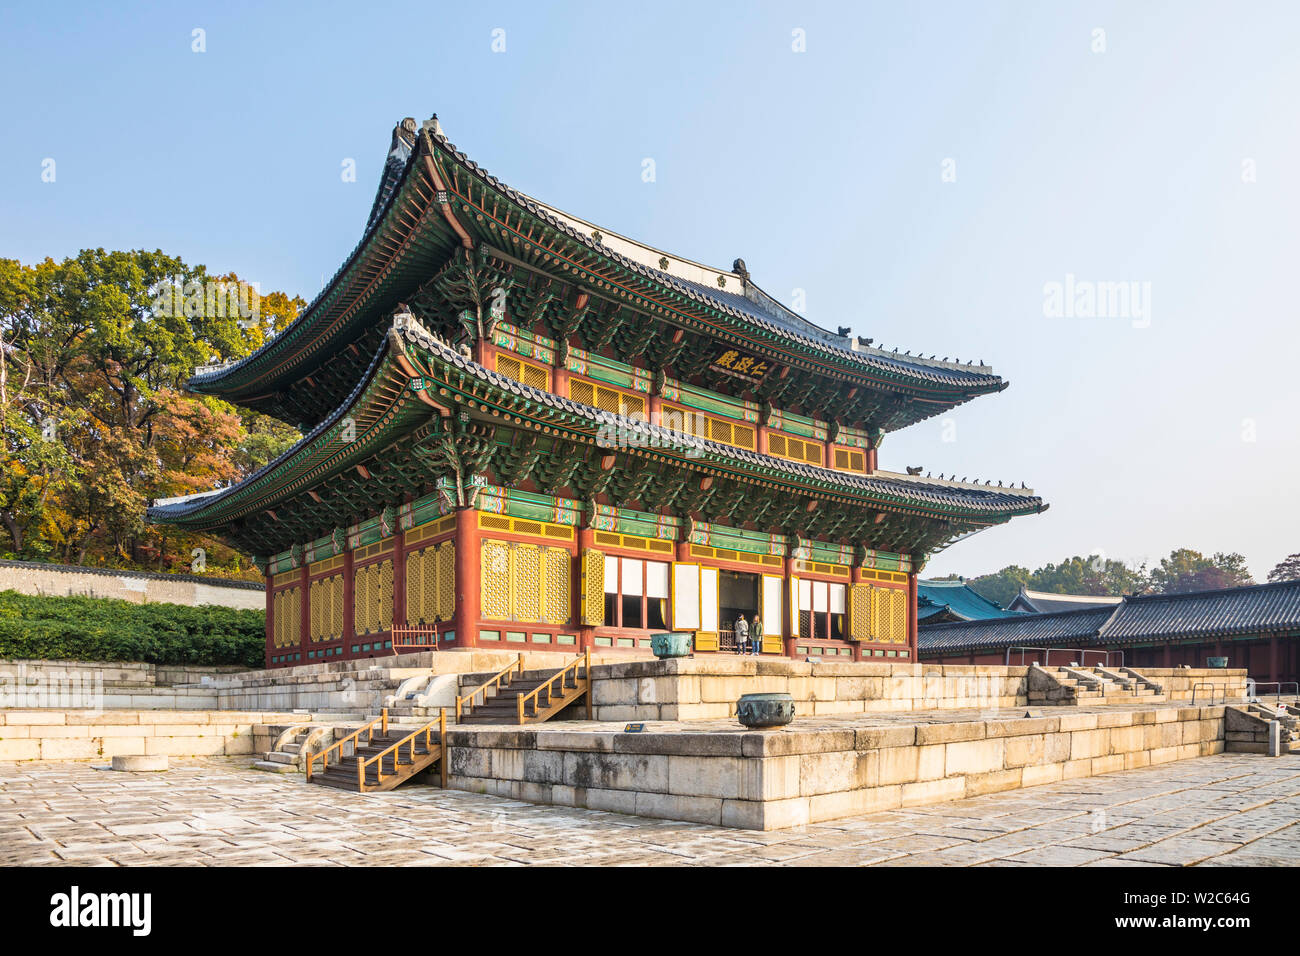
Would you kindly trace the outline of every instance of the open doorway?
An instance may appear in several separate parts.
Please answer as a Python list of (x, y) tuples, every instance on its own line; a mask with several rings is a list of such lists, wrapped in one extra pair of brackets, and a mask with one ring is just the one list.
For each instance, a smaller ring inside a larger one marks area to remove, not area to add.
[(719, 575), (719, 651), (737, 651), (737, 644), (735, 623), (739, 616), (744, 615), (752, 638), (753, 623), (755, 616), (759, 614), (760, 600), (760, 575), (754, 573), (720, 570)]

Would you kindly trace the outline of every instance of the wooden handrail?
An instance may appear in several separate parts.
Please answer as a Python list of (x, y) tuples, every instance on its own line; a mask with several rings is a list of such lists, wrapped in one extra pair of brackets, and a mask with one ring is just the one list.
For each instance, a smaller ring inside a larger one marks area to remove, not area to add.
[(314, 761), (322, 758), (322, 771), (326, 771), (328, 767), (328, 754), (335, 749), (340, 749), (339, 758), (342, 759), (341, 747), (349, 741), (359, 742), (359, 736), (363, 733), (367, 733), (367, 742), (373, 739), (375, 724), (381, 725), (381, 733), (386, 735), (388, 724), (388, 710), (383, 708), (380, 717), (374, 719), (347, 736), (332, 744), (329, 748), (309, 756), (306, 768), (306, 778), (309, 783), (312, 778)]
[(382, 759), (392, 753), (394, 766), (393, 773), (397, 773), (400, 748), (409, 745), (410, 763), (414, 764), (416, 756), (415, 749), (415, 741), (424, 734), (426, 751), (431, 751), (431, 730), (436, 724), (439, 728), (439, 737), (445, 776), (445, 759), (446, 709), (442, 708), (438, 719), (430, 722), (394, 743), (378, 754), (371, 757), (358, 760), (358, 782), (363, 793), (365, 788), (365, 768), (373, 763), (377, 763), (377, 782), (382, 783), (385, 776)]
[(578, 686), (576, 674), (579, 667), (585, 667), (589, 695), (591, 678), (590, 665), (590, 648), (584, 650), (583, 656), (574, 660), (532, 691), (525, 694), (517, 694), (517, 715), (518, 723), (522, 725), (525, 721), (526, 702), (533, 700), (535, 715), (539, 706), (538, 699), (543, 690), (546, 692), (546, 701), (548, 706), (553, 695), (552, 686), (556, 680), (561, 680), (560, 691), (563, 692), (567, 682), (567, 676), (570, 671), (574, 672), (574, 687)]
[[(522, 653), (516, 659), (516, 660), (482, 684), (472, 690), (468, 694), (457, 697), (455, 703), (455, 721), (459, 722), (462, 716), (464, 703), (468, 702), (473, 706), (473, 700), (478, 694), (486, 692), (487, 688), (494, 685), (500, 689), (502, 679), (516, 669), (521, 676), (523, 672), (523, 666)], [(486, 694), (483, 699), (486, 703)], [(506, 683), (507, 687), (509, 683), (507, 679)]]

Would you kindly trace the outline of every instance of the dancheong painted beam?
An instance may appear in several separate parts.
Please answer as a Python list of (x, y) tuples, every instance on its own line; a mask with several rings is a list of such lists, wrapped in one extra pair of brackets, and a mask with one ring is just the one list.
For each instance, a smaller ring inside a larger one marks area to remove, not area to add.
[(650, 248), (533, 200), (490, 177), (449, 144), (435, 121), (398, 124), (364, 237), (325, 290), (284, 333), (241, 361), (198, 371), (190, 386), (297, 423), (307, 434), (284, 455), (234, 487), (154, 506), (148, 518), (221, 537), (254, 555), (267, 577), (267, 657), (269, 666), (390, 653), (405, 645), (644, 649), (655, 631), (689, 631), (696, 651), (916, 659), (916, 576), (930, 553), (965, 535), (1047, 507), (1032, 491), (887, 472), (877, 466), (886, 433), (1007, 385), (986, 367), (903, 357), (819, 328), (774, 302), (753, 283), (742, 262), (721, 271)]

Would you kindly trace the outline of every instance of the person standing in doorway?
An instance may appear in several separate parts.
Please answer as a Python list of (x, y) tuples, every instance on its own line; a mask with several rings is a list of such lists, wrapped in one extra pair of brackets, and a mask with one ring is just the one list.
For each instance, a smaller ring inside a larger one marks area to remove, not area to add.
[(742, 614), (737, 617), (735, 624), (735, 633), (738, 653), (743, 655), (747, 652), (748, 636), (748, 625), (746, 620)]
[(753, 617), (752, 625), (750, 629), (751, 653), (756, 656), (760, 654), (763, 638), (763, 631), (761, 617), (756, 613)]

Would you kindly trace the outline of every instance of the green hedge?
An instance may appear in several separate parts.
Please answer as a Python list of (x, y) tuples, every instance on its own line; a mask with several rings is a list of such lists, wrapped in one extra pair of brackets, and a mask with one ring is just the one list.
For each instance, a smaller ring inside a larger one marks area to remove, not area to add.
[(146, 662), (155, 664), (238, 665), (257, 669), (265, 665), (265, 612), (207, 605), (196, 607), (165, 603), (138, 604), (114, 599), (32, 596), (6, 590), (0, 593), (0, 659), (27, 659)]

